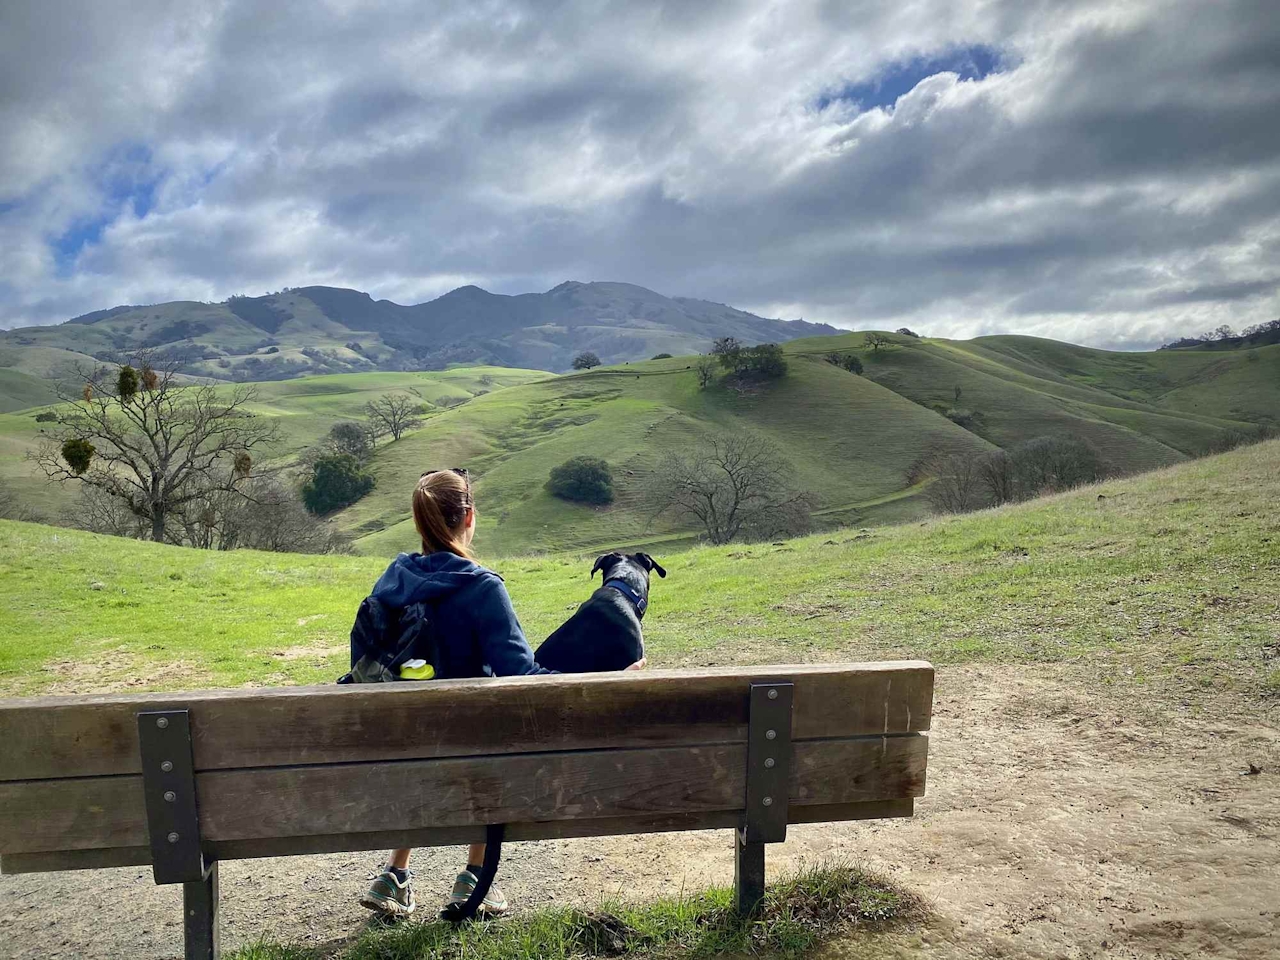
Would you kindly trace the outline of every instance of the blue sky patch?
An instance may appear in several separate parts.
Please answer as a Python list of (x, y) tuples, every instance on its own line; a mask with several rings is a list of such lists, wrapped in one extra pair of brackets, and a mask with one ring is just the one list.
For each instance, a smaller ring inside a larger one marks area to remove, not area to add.
[(76, 219), (68, 229), (50, 242), (60, 276), (69, 275), (84, 247), (98, 243), (105, 229), (128, 209), (140, 220), (154, 208), (157, 190), (166, 173), (153, 168), (151, 150), (143, 145), (130, 145), (118, 148), (94, 171), (93, 178), (102, 193), (102, 201), (98, 213)]
[(932, 56), (914, 58), (890, 64), (869, 80), (836, 88), (821, 95), (814, 104), (820, 111), (839, 101), (856, 104), (864, 111), (879, 107), (892, 108), (898, 98), (909, 92), (924, 79), (942, 72), (955, 72), (962, 80), (979, 79), (1001, 71), (1004, 56), (995, 48), (982, 45), (954, 48)]

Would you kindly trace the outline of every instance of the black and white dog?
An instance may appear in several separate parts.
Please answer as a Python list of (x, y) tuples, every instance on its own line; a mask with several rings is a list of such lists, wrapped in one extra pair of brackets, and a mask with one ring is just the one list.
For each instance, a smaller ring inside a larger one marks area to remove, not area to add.
[(539, 666), (565, 673), (576, 673), (623, 670), (644, 657), (641, 621), (648, 606), (649, 574), (652, 569), (665, 579), (666, 570), (645, 552), (627, 555), (615, 552), (597, 557), (590, 576), (601, 570), (603, 582), (572, 616), (544, 641), (534, 655)]

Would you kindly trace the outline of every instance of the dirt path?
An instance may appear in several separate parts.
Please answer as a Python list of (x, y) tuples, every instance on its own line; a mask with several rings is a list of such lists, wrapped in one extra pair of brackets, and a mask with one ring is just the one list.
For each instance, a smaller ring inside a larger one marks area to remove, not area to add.
[[(834, 945), (826, 953), (948, 957), (1280, 957), (1280, 723), (1233, 716), (1226, 710), (1192, 719), (1177, 705), (1098, 695), (1059, 671), (992, 668), (940, 671), (931, 748), (929, 792), (913, 820), (793, 827), (787, 844), (770, 850), (770, 871), (785, 871), (827, 856), (846, 856), (882, 870), (929, 900), (937, 916), (922, 928)], [(71, 874), (0, 877), (0, 957), (159, 958), (181, 954), (180, 889), (154, 887), (148, 869), (131, 868)], [(603, 896), (650, 896), (732, 881), (730, 837), (721, 832), (512, 845), (504, 862), (502, 887), (519, 906), (572, 902), (591, 906)], [(364, 853), (223, 864), (224, 946), (231, 948), (262, 936), (309, 943), (335, 942), (360, 929), (366, 915), (353, 901), (378, 858)], [(451, 849), (415, 853), (419, 898), (428, 904), (445, 893), (462, 853)], [(1257, 777), (1239, 775), (1252, 762), (1264, 769)]]

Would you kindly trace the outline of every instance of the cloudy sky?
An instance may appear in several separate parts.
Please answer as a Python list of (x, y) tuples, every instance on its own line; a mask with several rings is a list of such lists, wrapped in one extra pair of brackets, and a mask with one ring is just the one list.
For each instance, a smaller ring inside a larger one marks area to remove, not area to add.
[(720, 300), (770, 316), (801, 317), (856, 328), (909, 326), (936, 336), (1012, 331), (1133, 349), (1226, 323), (1238, 327), (1280, 316), (1280, 21), (1275, 0), (947, 0), (468, 2), (13, 0), (0, 6), (0, 326), (49, 323), (112, 304), (223, 297), (316, 283), (355, 287), (406, 304), (470, 282), (504, 294), (546, 289), (564, 280), (629, 280), (666, 293)]

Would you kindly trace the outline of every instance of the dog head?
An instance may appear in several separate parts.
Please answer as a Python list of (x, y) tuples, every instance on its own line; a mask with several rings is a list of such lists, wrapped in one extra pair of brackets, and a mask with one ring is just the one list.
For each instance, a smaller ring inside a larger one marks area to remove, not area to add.
[(590, 574), (593, 578), (597, 570), (601, 572), (602, 581), (606, 582), (612, 579), (622, 580), (641, 596), (647, 599), (649, 586), (650, 571), (656, 571), (660, 577), (666, 578), (666, 570), (647, 553), (638, 553), (627, 555), (617, 552), (600, 555), (596, 560)]

